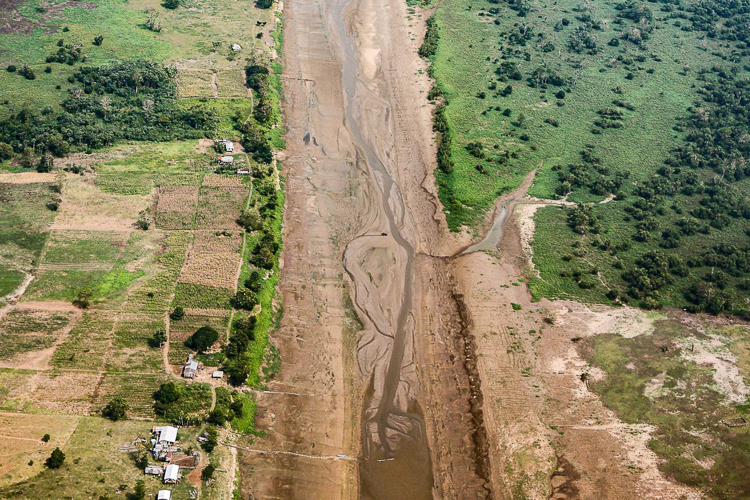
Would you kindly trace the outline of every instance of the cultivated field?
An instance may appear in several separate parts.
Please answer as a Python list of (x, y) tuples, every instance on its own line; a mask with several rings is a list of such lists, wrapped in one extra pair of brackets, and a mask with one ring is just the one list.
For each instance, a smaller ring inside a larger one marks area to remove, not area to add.
[[(148, 499), (163, 487), (159, 479), (143, 476), (129, 450), (134, 439), (148, 437), (148, 430), (156, 423), (188, 418), (180, 432), (181, 447), (201, 451), (200, 467), (194, 471), (184, 469), (181, 483), (172, 487), (174, 498), (186, 498), (231, 499), (235, 488), (235, 452), (221, 445), (208, 454), (197, 440), (214, 402), (214, 386), (228, 386), (226, 379), (186, 386), (178, 374), (191, 349), (184, 344), (200, 327), (209, 326), (221, 332), (215, 347), (223, 350), (228, 342), (233, 299), (244, 262), (246, 230), (237, 223), (249, 202), (253, 180), (248, 176), (237, 177), (232, 169), (218, 173), (213, 139), (228, 138), (235, 141), (236, 166), (250, 165), (237, 123), (249, 123), (277, 141), (282, 131), (276, 122), (259, 124), (252, 115), (252, 92), (245, 84), (246, 59), (257, 53), (273, 57), (275, 7), (263, 10), (247, 3), (218, 4), (204, 0), (181, 0), (179, 8), (170, 10), (157, 0), (75, 2), (24, 0), (6, 5), (0, 15), (0, 120), (23, 121), (14, 115), (26, 106), (40, 117), (63, 114), (76, 87), (104, 107), (90, 114), (104, 126), (95, 135), (107, 137), (108, 120), (134, 110), (145, 129), (127, 139), (89, 143), (72, 140), (48, 165), (49, 172), (36, 172), (43, 147), (20, 149), (10, 161), (0, 154), (0, 436), (7, 444), (0, 459), (0, 498), (123, 498), (134, 493), (136, 480), (144, 479)], [(107, 99), (118, 104), (122, 96), (109, 89), (92, 90), (81, 78), (84, 67), (112, 67), (122, 60), (135, 62), (149, 79), (147, 60), (165, 68), (164, 94), (148, 99), (149, 81), (132, 91), (144, 100), (135, 105), (109, 112)], [(174, 413), (156, 412), (155, 394), (167, 382), (190, 388)], [(118, 396), (128, 402), (128, 420), (114, 422), (101, 417), (103, 408)], [(253, 430), (252, 397), (234, 409), (245, 433)], [(61, 469), (46, 468), (45, 461), (58, 445), (67, 456)], [(219, 468), (213, 482), (201, 482), (201, 470), (211, 462)], [(69, 58), (80, 47), (81, 57), (65, 64), (47, 56), (62, 53)], [(223, 353), (200, 354), (200, 359), (220, 367)], [(212, 125), (210, 134), (190, 125), (191, 120)], [(226, 425), (219, 425), (221, 439), (234, 440)], [(263, 352), (268, 341), (265, 334), (254, 348)], [(177, 306), (184, 308), (184, 316), (170, 319)], [(232, 396), (218, 402), (225, 411), (232, 402)], [(28, 70), (36, 74), (33, 80), (19, 74)], [(210, 372), (201, 369), (200, 377), (210, 379)], [(158, 115), (168, 107), (172, 116)], [(271, 293), (264, 297), (270, 310)], [(14, 65), (20, 72), (4, 71)]]

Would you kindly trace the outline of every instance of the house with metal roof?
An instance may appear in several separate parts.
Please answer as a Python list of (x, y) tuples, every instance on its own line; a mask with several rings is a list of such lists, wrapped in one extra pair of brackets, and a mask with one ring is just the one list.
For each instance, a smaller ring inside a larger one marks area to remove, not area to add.
[(163, 482), (167, 484), (176, 484), (179, 480), (179, 466), (171, 464), (166, 467), (163, 479)]
[(156, 436), (156, 442), (161, 444), (165, 443), (170, 445), (175, 443), (177, 440), (177, 436), (178, 428), (171, 426), (158, 426), (153, 429), (153, 432)]

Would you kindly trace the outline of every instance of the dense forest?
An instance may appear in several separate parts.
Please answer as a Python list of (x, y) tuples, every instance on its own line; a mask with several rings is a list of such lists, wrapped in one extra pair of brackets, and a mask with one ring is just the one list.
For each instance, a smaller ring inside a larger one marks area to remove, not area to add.
[(174, 70), (149, 61), (118, 62), (98, 67), (81, 66), (68, 81), (74, 85), (61, 104), (61, 111), (57, 112), (48, 107), (40, 110), (23, 109), (0, 122), (0, 148), (21, 156), (24, 166), (33, 166), (41, 157), (40, 168), (44, 169), (49, 162), (49, 156), (65, 157), (72, 149), (91, 150), (110, 145), (119, 140), (140, 140), (163, 141), (208, 136), (216, 126), (218, 119), (215, 112), (199, 104), (183, 105), (177, 99), (176, 74)]

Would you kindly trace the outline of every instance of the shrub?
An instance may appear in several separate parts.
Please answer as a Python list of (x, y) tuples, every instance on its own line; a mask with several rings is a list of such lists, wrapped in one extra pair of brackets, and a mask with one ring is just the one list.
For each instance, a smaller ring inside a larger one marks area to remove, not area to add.
[(518, 311), (522, 309), (522, 307), (520, 304), (516, 303), (511, 303), (512, 308), (514, 311)]
[(215, 470), (215, 466), (212, 464), (208, 464), (203, 470), (201, 474), (201, 479), (205, 482), (206, 482), (212, 479)]
[(218, 443), (218, 434), (217, 430), (213, 427), (208, 427), (205, 432), (206, 437), (206, 441), (201, 443), (201, 447), (208, 453), (212, 452)]
[(104, 37), (102, 35), (98, 35), (94, 38), (93, 43), (93, 44), (97, 46), (101, 46), (103, 42)]
[(46, 466), (51, 469), (57, 469), (61, 467), (65, 460), (65, 455), (58, 446), (47, 459), (45, 462)]
[(46, 443), (47, 441), (48, 443), (51, 438), (50, 434), (44, 434), (44, 435), (41, 440)]
[(153, 348), (160, 348), (161, 344), (167, 341), (167, 337), (166, 332), (162, 329), (157, 329), (154, 334), (148, 341), (148, 345)]
[(127, 412), (130, 408), (130, 405), (120, 395), (114, 398), (106, 405), (102, 411), (103, 416), (113, 421), (123, 420), (127, 418)]
[(13, 157), (14, 151), (11, 145), (9, 144), (4, 142), (0, 142), (0, 160), (4, 160), (9, 159)]
[(17, 68), (15, 65), (8, 65), (6, 68), (7, 71), (12, 73), (15, 72), (16, 72)]
[(219, 339), (219, 333), (213, 328), (209, 326), (204, 326), (199, 329), (184, 342), (186, 346), (199, 352), (203, 352), (214, 344)]
[(181, 0), (165, 0), (165, 1), (163, 5), (165, 8), (172, 9), (176, 9), (179, 7), (180, 1)]
[(181, 306), (177, 306), (170, 315), (170, 319), (177, 321), (181, 320), (185, 315), (184, 310)]

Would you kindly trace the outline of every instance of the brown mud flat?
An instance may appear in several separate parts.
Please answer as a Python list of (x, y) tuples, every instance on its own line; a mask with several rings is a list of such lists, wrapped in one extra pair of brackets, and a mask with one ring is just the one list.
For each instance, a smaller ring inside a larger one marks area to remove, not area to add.
[(606, 333), (630, 336), (650, 333), (653, 323), (644, 312), (627, 307), (617, 309), (604, 306), (588, 306), (572, 301), (542, 301), (533, 303), (524, 283), (519, 282), (529, 268), (527, 218), (534, 214), (526, 206), (543, 203), (524, 197), (529, 184), (525, 181), (523, 186), (503, 200), (509, 212), (496, 252), (490, 254), (482, 252), (461, 255), (453, 260), (453, 270), (465, 307), (470, 334), (474, 337), (484, 400), (485, 426), (488, 438), (493, 494), (496, 498), (513, 498), (521, 494), (527, 498), (594, 498), (609, 499), (632, 498), (701, 498), (699, 492), (666, 478), (658, 468), (661, 461), (648, 447), (650, 428), (644, 425), (622, 423), (589, 388), (581, 378), (584, 371), (599, 376), (582, 358), (577, 343), (581, 338)]
[[(284, 85), (288, 148), (282, 160), (287, 180), (283, 266), (280, 287), (285, 314), (274, 341), (283, 358), (282, 369), (266, 393), (259, 394), (258, 428), (268, 433), (252, 445), (275, 453), (240, 452), (242, 492), (255, 498), (474, 498), (488, 496), (484, 455), (471, 410), (472, 386), (464, 357), (468, 351), (444, 257), (458, 250), (459, 243), (443, 236), (431, 172), (434, 155), (430, 108), (424, 99), (430, 84), (423, 75), (424, 63), (415, 55), (423, 32), (410, 32), (405, 4), (399, 0), (326, 3), (320, 0), (291, 0), (285, 3)], [(355, 335), (348, 320), (347, 293), (363, 328)]]

